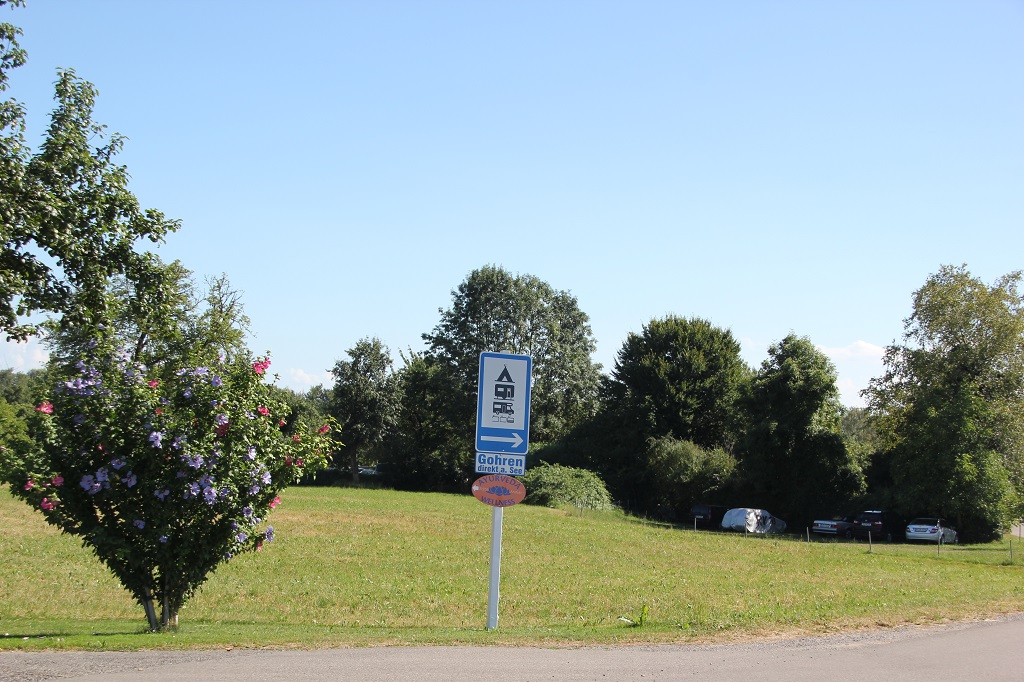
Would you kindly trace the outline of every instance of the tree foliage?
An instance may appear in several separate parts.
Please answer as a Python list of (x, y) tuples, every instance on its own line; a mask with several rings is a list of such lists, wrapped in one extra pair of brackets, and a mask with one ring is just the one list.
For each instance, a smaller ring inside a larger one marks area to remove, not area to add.
[(595, 410), (600, 368), (590, 360), (595, 344), (587, 315), (580, 310), (576, 299), (567, 292), (554, 290), (549, 284), (531, 275), (513, 275), (500, 267), (486, 266), (470, 273), (452, 294), (452, 307), (440, 311), (441, 319), (432, 332), (423, 336), (428, 345), (425, 357), (440, 368), (448, 382), (449, 398), (458, 404), (459, 420), (467, 435), (467, 443), (471, 442), (476, 403), (479, 355), (486, 351), (526, 354), (533, 357), (533, 382), (531, 392), (531, 440), (539, 442), (558, 439)]
[(464, 418), (459, 403), (448, 399), (449, 377), (437, 364), (418, 353), (403, 354), (403, 366), (397, 373), (398, 382), (399, 408), (396, 424), (386, 438), (378, 459), (378, 468), (385, 481), (400, 489), (432, 491), (464, 492), (470, 480), (473, 458), (471, 433), (468, 437), (461, 423)]
[(529, 469), (521, 478), (527, 491), (524, 503), (551, 507), (568, 506), (584, 509), (608, 510), (613, 508), (612, 500), (604, 483), (597, 474), (588, 470), (546, 463)]
[(682, 520), (693, 504), (707, 500), (730, 482), (736, 467), (736, 458), (721, 448), (704, 448), (692, 442), (676, 439), (669, 435), (649, 439), (646, 450), (645, 470), (647, 479), (646, 485), (650, 491), (648, 505), (658, 517), (675, 521)]
[(908, 514), (940, 516), (955, 519), (964, 539), (991, 537), (1013, 517), (1021, 515), (1021, 494), (1024, 490), (1024, 306), (1018, 288), (1022, 273), (1010, 273), (989, 286), (970, 274), (965, 266), (944, 266), (913, 294), (913, 312), (904, 322), (904, 343), (889, 345), (884, 356), (885, 374), (872, 381), (865, 394), (877, 423), (883, 447), (888, 450), (893, 483)]
[(670, 316), (647, 323), (640, 334), (630, 333), (619, 352), (608, 388), (609, 402), (622, 419), (638, 426), (642, 439), (670, 435), (708, 448), (731, 447), (735, 437), (735, 402), (748, 370), (740, 357), (740, 346), (729, 330), (718, 328), (704, 319)]
[(741, 474), (754, 494), (757, 504), (795, 523), (809, 521), (812, 516), (838, 508), (865, 490), (862, 462), (848, 450), (841, 432), (842, 408), (836, 383), (836, 372), (832, 362), (806, 338), (791, 334), (769, 348), (769, 355), (753, 378), (743, 404), (748, 426), (742, 450)]
[(350, 467), (353, 480), (358, 481), (359, 459), (383, 442), (397, 421), (399, 405), (399, 383), (394, 371), (389, 349), (377, 337), (360, 339), (355, 346), (347, 351), (349, 360), (338, 360), (332, 371), (335, 380), (329, 411), (341, 426), (350, 460)]
[[(143, 210), (129, 189), (127, 169), (114, 163), (125, 139), (117, 134), (109, 135), (91, 118), (97, 90), (70, 70), (58, 72), (55, 109), (40, 149), (33, 154), (24, 141), (24, 108), (10, 99), (0, 105), (0, 312), (0, 328), (9, 338), (24, 339), (39, 329), (25, 318), (37, 312), (63, 313), (72, 324), (94, 322), (105, 311), (107, 282), (117, 274), (139, 283), (149, 276), (153, 261), (135, 248), (140, 239), (158, 242), (179, 225), (156, 210)], [(18, 31), (7, 25), (0, 27), (0, 89), (6, 89), (7, 71), (23, 63), (24, 54), (17, 45)]]

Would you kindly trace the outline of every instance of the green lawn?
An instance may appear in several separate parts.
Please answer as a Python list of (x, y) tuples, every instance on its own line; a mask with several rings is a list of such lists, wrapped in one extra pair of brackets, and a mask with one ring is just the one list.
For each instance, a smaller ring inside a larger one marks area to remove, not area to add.
[[(271, 515), (278, 538), (261, 553), (245, 555), (222, 567), (182, 610), (177, 633), (146, 634), (144, 613), (85, 548), (46, 525), (38, 514), (0, 489), (0, 648), (60, 648), (311, 647), (396, 644), (559, 644), (708, 641), (780, 633), (821, 633), (840, 628), (921, 623), (1024, 611), (1024, 555), (1010, 560), (1009, 540), (982, 546), (946, 547), (922, 546), (803, 541), (682, 530), (638, 521), (616, 513), (585, 514), (520, 505), (505, 510), (500, 619), (497, 631), (485, 631), (491, 510), (470, 496), (404, 493), (368, 489), (295, 487), (281, 496), (285, 503)], [(629, 627), (620, 617), (636, 620), (645, 604), (649, 614), (644, 627)]]

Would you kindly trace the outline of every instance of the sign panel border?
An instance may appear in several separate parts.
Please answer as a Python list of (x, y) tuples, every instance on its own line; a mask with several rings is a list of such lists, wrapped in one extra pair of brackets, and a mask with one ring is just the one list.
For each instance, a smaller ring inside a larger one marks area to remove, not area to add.
[[(529, 447), (529, 434), (532, 370), (532, 356), (525, 355), (484, 351), (480, 355), (478, 381), (478, 400), (475, 443), (477, 452), (496, 454), (511, 454), (526, 455)], [(486, 394), (485, 377), (485, 367), (488, 360), (502, 360), (526, 363), (523, 426), (519, 428), (500, 428), (488, 427), (484, 422), (484, 408), (490, 399)]]

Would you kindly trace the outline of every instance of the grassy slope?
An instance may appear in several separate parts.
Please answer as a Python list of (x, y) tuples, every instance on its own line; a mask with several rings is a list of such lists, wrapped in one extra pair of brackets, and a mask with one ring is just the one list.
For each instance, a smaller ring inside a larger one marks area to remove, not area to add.
[[(935, 547), (804, 542), (685, 531), (642, 523), (617, 514), (580, 514), (521, 505), (505, 511), (499, 629), (485, 632), (491, 511), (472, 497), (339, 488), (291, 488), (272, 518), (278, 538), (261, 553), (242, 556), (220, 568), (180, 614), (182, 626), (176, 634), (142, 634), (143, 612), (86, 549), (47, 526), (37, 514), (0, 489), (0, 647), (148, 648), (202, 646), (317, 646), (410, 643), (474, 643), (535, 644), (693, 641), (789, 632), (823, 632), (838, 628), (926, 622), (1024, 610), (1024, 562), (1020, 556), (1009, 566), (1009, 545), (945, 548), (939, 557)], [(625, 627), (619, 616), (636, 618), (646, 603), (649, 620), (643, 628)]]

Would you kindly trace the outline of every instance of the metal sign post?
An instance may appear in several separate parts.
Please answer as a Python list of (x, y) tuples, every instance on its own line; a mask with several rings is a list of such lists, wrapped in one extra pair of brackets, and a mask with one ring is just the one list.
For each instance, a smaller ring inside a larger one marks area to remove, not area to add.
[(503, 507), (521, 501), (526, 493), (522, 483), (506, 475), (523, 475), (529, 442), (530, 395), (532, 375), (532, 357), (524, 355), (485, 352), (480, 354), (477, 419), (475, 445), (477, 453), (476, 472), (493, 474), (479, 479), (473, 486), (474, 495), (483, 502), (492, 506), (492, 527), (487, 624), (487, 630), (497, 629), (503, 518)]
[(496, 507), (492, 508), (492, 535), (490, 555), (490, 567), (487, 620), (486, 630), (493, 630), (497, 628), (498, 622), (498, 611), (501, 553), (502, 543), (503, 507)]

